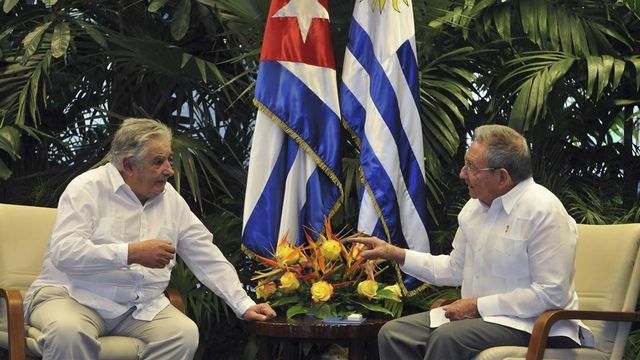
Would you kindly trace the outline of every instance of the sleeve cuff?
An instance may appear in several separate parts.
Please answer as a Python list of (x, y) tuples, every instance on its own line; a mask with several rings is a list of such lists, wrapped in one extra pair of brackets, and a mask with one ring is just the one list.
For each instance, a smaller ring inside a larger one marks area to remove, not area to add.
[(120, 244), (114, 244), (115, 260), (116, 264), (121, 267), (129, 266), (128, 265), (128, 248), (129, 244), (127, 243), (124, 243)]
[(409, 249), (405, 249), (405, 259), (404, 264), (400, 266), (401, 270), (406, 273), (410, 275), (414, 276), (422, 270), (424, 266), (422, 259), (422, 253)]
[(246, 296), (245, 299), (241, 300), (240, 302), (236, 304), (235, 309), (236, 315), (239, 319), (243, 319), (243, 316), (246, 311), (252, 306), (256, 305), (256, 304), (250, 297)]
[(489, 296), (479, 297), (477, 300), (477, 304), (478, 312), (482, 317), (486, 316), (490, 316), (499, 315), (498, 295), (491, 295)]

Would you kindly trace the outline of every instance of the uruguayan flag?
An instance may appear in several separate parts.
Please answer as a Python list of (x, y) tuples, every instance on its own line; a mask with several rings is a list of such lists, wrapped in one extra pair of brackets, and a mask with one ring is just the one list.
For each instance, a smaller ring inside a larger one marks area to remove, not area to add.
[(266, 257), (275, 252), (277, 241), (286, 234), (290, 242), (297, 244), (303, 242), (302, 225), (319, 230), (323, 227), (325, 217), (330, 216), (338, 206), (342, 195), (340, 138), (341, 128), (335, 65), (329, 30), (328, 0), (273, 0), (269, 11), (262, 48), (254, 102), (258, 108), (251, 153), (245, 201), (242, 242), (245, 248)]
[(418, 108), (419, 104), (419, 91), (413, 14), (411, 4), (402, 2), (380, 2), (381, 9), (372, 9), (369, 1), (356, 1), (344, 63), (340, 93), (342, 116), (347, 123), (360, 149), (362, 178), (364, 190), (361, 199), (358, 227), (360, 231), (374, 235), (400, 246), (422, 251), (429, 251), (429, 245), (426, 224), (427, 215), (422, 132)]

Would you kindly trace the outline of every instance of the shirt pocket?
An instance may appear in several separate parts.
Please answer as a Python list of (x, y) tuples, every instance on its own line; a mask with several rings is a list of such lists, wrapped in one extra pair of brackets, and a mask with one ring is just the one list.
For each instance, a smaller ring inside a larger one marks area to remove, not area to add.
[(529, 274), (529, 265), (527, 249), (527, 239), (514, 236), (499, 236), (494, 249), (495, 255), (491, 260), (491, 271), (493, 275), (506, 279), (527, 277)]
[(124, 220), (122, 219), (107, 217), (99, 218), (96, 228), (93, 235), (92, 240), (95, 244), (103, 244), (124, 243)]

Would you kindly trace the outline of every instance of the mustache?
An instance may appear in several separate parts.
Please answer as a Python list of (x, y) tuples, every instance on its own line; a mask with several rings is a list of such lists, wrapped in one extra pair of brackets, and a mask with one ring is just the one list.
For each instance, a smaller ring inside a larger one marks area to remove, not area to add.
[(158, 180), (160, 181), (164, 181), (166, 182), (171, 176), (172, 175), (166, 174), (162, 174), (159, 178)]

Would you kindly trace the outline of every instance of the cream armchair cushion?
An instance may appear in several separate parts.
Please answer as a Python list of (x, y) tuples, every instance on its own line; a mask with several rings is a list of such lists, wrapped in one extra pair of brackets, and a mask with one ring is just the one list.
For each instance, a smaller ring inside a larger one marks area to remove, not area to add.
[[(575, 319), (601, 319), (626, 321), (608, 321), (582, 320), (593, 331), (596, 348), (562, 349), (543, 349), (542, 344), (546, 343), (546, 334), (542, 340), (537, 332), (542, 327), (544, 314), (537, 321), (529, 348), (507, 346), (487, 349), (478, 355), (477, 360), (516, 359), (540, 359), (544, 353), (544, 359), (580, 360), (611, 359), (621, 359), (629, 332), (632, 320), (640, 320), (640, 314), (634, 313), (640, 287), (640, 224), (624, 224), (620, 225), (578, 225), (579, 236), (577, 246), (575, 284), (579, 299), (579, 311), (561, 311), (552, 316)], [(542, 354), (535, 351), (535, 340), (539, 340)]]
[[(0, 348), (9, 349), (10, 359), (24, 359), (25, 353), (30, 356), (41, 357), (42, 350), (38, 342), (42, 335), (39, 330), (24, 323), (22, 312), (22, 296), (41, 271), (41, 264), (56, 217), (56, 209), (39, 207), (14, 205), (0, 204)], [(135, 338), (118, 336), (106, 336), (99, 339), (101, 343), (100, 359), (137, 359), (139, 354), (146, 344), (140, 340)], [(8, 325), (8, 314), (15, 318), (19, 317), (24, 331), (19, 334), (13, 334), (13, 328)], [(173, 305), (182, 311), (183, 309), (180, 294), (175, 291), (169, 290), (169, 297)], [(13, 311), (8, 313), (7, 308), (13, 306)]]

